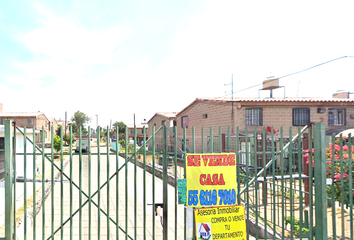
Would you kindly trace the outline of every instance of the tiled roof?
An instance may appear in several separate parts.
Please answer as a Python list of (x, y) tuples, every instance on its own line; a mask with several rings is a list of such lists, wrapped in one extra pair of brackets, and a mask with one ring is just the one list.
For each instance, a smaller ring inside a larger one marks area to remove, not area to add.
[(175, 118), (177, 114), (177, 112), (159, 112), (155, 113), (153, 117), (148, 121), (149, 124), (151, 120), (154, 119), (155, 116), (158, 115), (168, 118)]
[(176, 116), (177, 113), (175, 112), (157, 112), (159, 113), (155, 113), (163, 116), (164, 116), (168, 118), (172, 118)]
[[(143, 128), (145, 126), (147, 128), (148, 128), (148, 124), (142, 123), (144, 124), (135, 124), (136, 128)], [(130, 128), (134, 128), (134, 124), (126, 124), (127, 128), (132, 129)]]
[(201, 97), (203, 98), (198, 98), (195, 100), (200, 101), (206, 101), (227, 102), (232, 102), (230, 101), (239, 102), (339, 102), (354, 103), (354, 99), (340, 98), (319, 98), (311, 97), (305, 98), (307, 97), (299, 98), (294, 97), (276, 98), (270, 98), (246, 97), (240, 98), (236, 97), (232, 98), (230, 97), (224, 98), (226, 97)]
[(198, 102), (203, 102), (203, 101), (207, 102), (222, 103), (232, 102), (241, 103), (277, 103), (294, 103), (292, 104), (301, 103), (314, 103), (318, 104), (325, 103), (323, 104), (330, 103), (336, 103), (343, 104), (354, 105), (354, 99), (340, 98), (325, 98), (307, 97), (309, 98), (304, 97), (300, 98), (296, 97), (272, 98), (247, 97), (241, 97), (243, 98), (237, 97), (232, 98), (230, 97), (200, 97), (202, 98), (197, 98), (190, 104), (177, 114), (176, 116), (178, 116), (186, 110), (188, 109)]

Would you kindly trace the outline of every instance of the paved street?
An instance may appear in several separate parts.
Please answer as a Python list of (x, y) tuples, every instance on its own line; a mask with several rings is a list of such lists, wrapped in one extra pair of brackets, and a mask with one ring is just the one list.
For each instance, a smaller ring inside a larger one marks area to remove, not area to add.
[[(98, 234), (103, 239), (116, 239), (116, 227), (112, 221), (107, 221), (107, 217), (102, 212), (98, 215), (98, 209), (95, 205), (95, 203), (99, 204), (102, 210), (106, 213), (109, 205), (109, 217), (116, 222), (117, 216), (120, 228), (118, 232), (120, 239), (126, 239), (122, 229), (125, 231), (127, 223), (128, 229), (129, 239), (134, 239), (135, 230), (134, 227), (136, 221), (136, 231), (137, 239), (143, 239), (144, 233), (147, 239), (162, 239), (162, 229), (159, 216), (155, 217), (155, 238), (152, 229), (154, 212), (152, 206), (146, 205), (146, 231), (143, 227), (144, 221), (143, 215), (144, 211), (143, 198), (146, 197), (146, 203), (151, 204), (153, 195), (151, 174), (146, 173), (146, 191), (144, 194), (143, 183), (144, 172), (138, 166), (136, 177), (137, 186), (136, 207), (137, 215), (135, 221), (134, 212), (134, 165), (128, 162), (128, 173), (127, 182), (128, 200), (126, 206), (125, 183), (126, 179), (125, 174), (125, 167), (119, 173), (118, 187), (116, 184), (116, 177), (112, 178), (109, 184), (109, 192), (106, 184), (92, 199), (92, 204), (86, 203), (81, 210), (79, 210), (80, 202), (84, 203), (88, 198), (82, 194), (80, 199), (80, 190), (73, 186), (72, 193), (73, 197), (70, 198), (70, 183), (56, 183), (54, 189), (54, 202), (52, 205), (52, 196), (49, 195), (45, 204), (44, 224), (45, 228), (45, 240), (50, 236), (53, 222), (54, 228), (54, 232), (60, 227), (61, 223), (69, 220), (55, 235), (55, 239), (60, 239), (62, 233), (64, 239), (69, 239), (70, 235), (70, 226), (72, 223), (73, 229), (73, 239), (79, 239), (80, 233), (83, 239), (87, 239), (91, 230), (92, 239), (97, 239)], [(88, 195), (89, 183), (91, 177), (91, 196), (98, 190), (98, 169), (100, 166), (100, 184), (101, 186), (107, 181), (107, 160), (106, 156), (101, 156), (99, 167), (97, 156), (93, 156), (91, 160), (91, 173), (90, 175), (88, 156), (82, 157), (82, 170), (80, 175), (80, 170), (79, 157), (75, 156), (73, 162), (73, 172), (72, 170), (73, 181), (79, 186), (81, 181), (82, 191)], [(169, 198), (169, 220), (168, 225), (169, 231), (169, 239), (174, 239), (175, 228), (174, 199), (174, 189), (170, 185), (168, 190)], [(42, 239), (43, 213), (41, 210), (37, 215), (36, 224), (36, 228), (31, 227), (27, 234), (28, 239), (32, 239), (35, 230), (36, 239)], [(178, 205), (177, 224), (178, 239), (183, 239), (184, 235), (184, 205)], [(162, 181), (155, 177), (155, 203), (162, 203)], [(116, 163), (115, 156), (111, 156), (109, 163), (109, 176), (112, 176), (116, 168)], [(70, 165), (68, 164), (64, 172), (70, 177)], [(70, 221), (70, 211), (74, 212), (78, 211)], [(124, 158), (119, 158), (119, 167), (124, 163)], [(126, 208), (128, 212), (128, 221), (125, 222)], [(118, 207), (117, 204), (117, 198), (116, 189), (119, 189), (118, 196)], [(52, 222), (52, 212), (55, 220)], [(60, 207), (63, 202), (63, 208)], [(82, 220), (80, 223), (80, 214)]]

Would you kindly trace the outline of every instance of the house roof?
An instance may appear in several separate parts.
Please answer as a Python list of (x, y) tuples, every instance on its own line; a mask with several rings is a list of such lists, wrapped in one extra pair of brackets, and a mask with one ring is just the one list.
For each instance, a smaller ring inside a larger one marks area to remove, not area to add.
[(43, 114), (44, 116), (44, 113), (40, 112), (2, 112), (1, 114), (0, 112), (0, 117), (35, 117), (39, 116)]
[(287, 97), (283, 98), (269, 98), (247, 97), (240, 98), (234, 97), (235, 98), (227, 97), (203, 97), (201, 98), (197, 98), (190, 104), (181, 111), (175, 116), (181, 115), (182, 113), (190, 108), (194, 105), (199, 102), (223, 103), (228, 103), (232, 102), (237, 103), (250, 103), (263, 104), (261, 103), (268, 104), (287, 104), (291, 103), (295, 104), (298, 103), (307, 104), (305, 103), (312, 104), (327, 104), (331, 103), (345, 105), (354, 105), (354, 99), (340, 98), (317, 98), (313, 97), (305, 98)]
[(176, 116), (177, 112), (158, 112), (147, 122), (149, 123), (155, 116), (159, 115), (161, 116), (169, 119), (177, 117)]
[[(136, 128), (143, 128), (145, 125), (145, 128), (148, 128), (148, 124), (142, 123), (144, 124), (135, 124)], [(134, 124), (128, 124), (126, 125), (128, 129), (130, 129), (134, 128)]]

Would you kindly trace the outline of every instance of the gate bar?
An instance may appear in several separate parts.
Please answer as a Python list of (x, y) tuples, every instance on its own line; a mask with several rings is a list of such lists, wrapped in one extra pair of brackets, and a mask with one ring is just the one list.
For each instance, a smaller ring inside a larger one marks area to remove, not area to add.
[(14, 225), (13, 204), (13, 160), (13, 141), (14, 131), (12, 127), (12, 121), (6, 119), (5, 124), (5, 180), (5, 239), (9, 239), (13, 238), (14, 230)]

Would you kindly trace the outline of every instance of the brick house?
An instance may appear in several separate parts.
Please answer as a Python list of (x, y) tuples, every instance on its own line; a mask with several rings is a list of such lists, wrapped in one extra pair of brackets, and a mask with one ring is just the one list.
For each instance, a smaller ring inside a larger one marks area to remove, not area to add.
[(135, 133), (135, 129), (136, 127), (136, 132), (137, 140), (136, 144), (140, 145), (144, 138), (143, 133), (143, 129), (145, 126), (146, 130), (146, 139), (148, 139), (148, 125), (147, 123), (143, 123), (141, 124), (136, 124), (134, 127), (134, 124), (128, 124), (126, 125), (128, 130), (128, 138), (129, 142), (130, 142), (134, 141)]
[[(172, 130), (175, 125), (176, 127), (176, 112), (157, 112), (148, 122), (148, 129), (149, 136), (152, 136), (153, 126), (154, 126), (156, 132), (163, 125), (170, 127)], [(161, 151), (162, 149), (162, 133), (155, 135), (155, 141), (156, 151)], [(173, 136), (170, 132), (166, 135), (168, 135), (168, 144), (170, 149), (172, 149), (174, 141)], [(151, 146), (151, 143), (147, 145)]]
[[(230, 131), (231, 136), (235, 136), (235, 130), (237, 126), (240, 134), (244, 134), (247, 126), (248, 131), (252, 131), (256, 128), (257, 133), (261, 133), (264, 126), (268, 129), (273, 128), (275, 131), (275, 136), (279, 136), (279, 129), (283, 126), (284, 136), (290, 127), (294, 127), (303, 126), (313, 122), (326, 122), (326, 132), (329, 134), (338, 133), (346, 129), (354, 128), (354, 100), (347, 98), (339, 98), (335, 96), (331, 99), (315, 98), (217, 98), (198, 98), (176, 115), (176, 120), (178, 128), (178, 134), (179, 138), (183, 139), (183, 127), (186, 127), (186, 141), (188, 146), (192, 140), (192, 126), (195, 126), (195, 138), (196, 142), (201, 142), (202, 130), (202, 125), (204, 128), (204, 140), (205, 144), (204, 151), (208, 151), (209, 148), (208, 143), (210, 139), (210, 127), (213, 127), (213, 136), (219, 136), (219, 127), (222, 134), (226, 134)], [(196, 152), (203, 151), (198, 143)], [(178, 142), (178, 147), (182, 148), (182, 144)]]
[(44, 137), (45, 137), (44, 141), (46, 142), (50, 142), (51, 138), (51, 129), (52, 123), (54, 127), (54, 131), (55, 131), (57, 127), (57, 123), (55, 119), (51, 121), (46, 117), (44, 113), (40, 112), (3, 112), (1, 113), (0, 114), (0, 125), (3, 125), (5, 120), (11, 120), (15, 121), (18, 126), (23, 127), (29, 128), (33, 129), (34, 126), (35, 130), (41, 131), (40, 132), (40, 134), (36, 134), (36, 142), (38, 143), (42, 141), (41, 138), (42, 134), (42, 127), (44, 127)]

